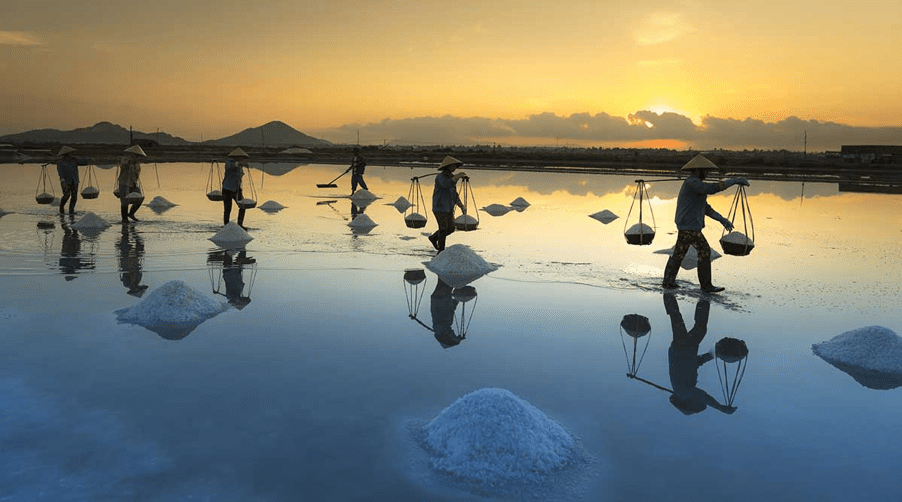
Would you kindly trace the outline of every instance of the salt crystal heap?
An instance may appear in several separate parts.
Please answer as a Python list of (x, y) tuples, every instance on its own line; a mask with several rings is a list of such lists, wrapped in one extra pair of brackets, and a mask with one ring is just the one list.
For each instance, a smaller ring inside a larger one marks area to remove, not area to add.
[(475, 280), (493, 271), (497, 270), (498, 266), (488, 263), (467, 246), (462, 244), (455, 244), (440, 252), (428, 262), (424, 262), (425, 266), (447, 284), (453, 287), (462, 287)]
[(366, 228), (370, 229), (378, 225), (368, 215), (364, 214), (358, 214), (347, 226), (357, 229), (362, 229)]
[(510, 207), (498, 204), (492, 204), (482, 208), (485, 212), (492, 216), (498, 217), (503, 215), (511, 211)]
[(72, 225), (72, 228), (79, 230), (102, 230), (108, 228), (110, 224), (92, 212), (88, 212), (77, 222)]
[(9, 212), (5, 211), (1, 206), (0, 209), (0, 216), (7, 214), (9, 214)]
[(158, 209), (171, 208), (177, 205), (173, 203), (161, 196), (155, 196), (147, 205), (148, 207), (154, 209)]
[(619, 216), (609, 210), (606, 209), (599, 212), (593, 214), (589, 216), (605, 224), (608, 224), (613, 221), (617, 219)]
[(230, 221), (217, 232), (210, 240), (219, 246), (226, 248), (231, 247), (241, 247), (254, 239), (243, 229), (236, 223)]
[(275, 201), (269, 200), (258, 206), (258, 209), (262, 210), (269, 213), (275, 213), (287, 207)]
[(176, 280), (167, 283), (155, 290), (137, 305), (116, 311), (117, 318), (120, 322), (140, 325), (157, 333), (162, 337), (168, 339), (182, 339), (204, 321), (217, 315), (228, 308), (226, 303), (217, 301), (190, 287), (181, 281)]
[(470, 481), (491, 486), (512, 482), (536, 482), (572, 463), (576, 456), (576, 444), (571, 435), (556, 422), (534, 406), (505, 389), (485, 388), (460, 397), (424, 427), (425, 443), (434, 455), (430, 463), (433, 469)]
[(877, 326), (868, 326), (843, 333), (827, 341), (812, 345), (813, 353), (851, 376), (861, 384), (873, 389), (890, 389), (902, 386), (902, 338), (888, 328)]
[(524, 208), (530, 206), (530, 205), (531, 204), (521, 197), (517, 197), (515, 200), (510, 203), (510, 207), (511, 206), (518, 208)]
[[(697, 250), (692, 246), (690, 246), (681, 264), (681, 268), (688, 270), (692, 270), (698, 266), (698, 257)], [(672, 248), (655, 251), (654, 254), (666, 254), (670, 256), (673, 256), (674, 247), (670, 247)], [(712, 262), (717, 259), (723, 256), (712, 248), (710, 252), (710, 258)]]
[(412, 204), (404, 197), (400, 196), (394, 203), (390, 204), (396, 208), (399, 212), (403, 212), (410, 208)]
[(353, 193), (350, 197), (352, 200), (359, 201), (370, 201), (378, 199), (379, 197), (373, 194), (365, 189), (359, 189)]

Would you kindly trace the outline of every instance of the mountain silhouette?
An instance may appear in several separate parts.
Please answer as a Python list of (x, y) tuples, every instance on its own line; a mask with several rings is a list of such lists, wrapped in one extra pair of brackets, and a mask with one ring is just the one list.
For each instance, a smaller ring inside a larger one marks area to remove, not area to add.
[(331, 145), (328, 141), (317, 139), (300, 132), (280, 121), (272, 121), (262, 126), (246, 129), (234, 135), (219, 139), (205, 141), (204, 144), (227, 146), (317, 146)]

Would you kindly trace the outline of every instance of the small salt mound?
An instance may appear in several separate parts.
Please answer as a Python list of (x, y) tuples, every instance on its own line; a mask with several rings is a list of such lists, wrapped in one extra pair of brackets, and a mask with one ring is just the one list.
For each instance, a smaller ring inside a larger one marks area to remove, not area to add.
[(721, 238), (721, 241), (725, 241), (734, 244), (742, 246), (753, 246), (754, 242), (744, 234), (737, 231), (733, 231)]
[(230, 221), (212, 237), (208, 239), (220, 246), (228, 245), (245, 244), (254, 239), (249, 234), (236, 223)]
[(431, 460), (432, 468), (467, 480), (490, 485), (512, 481), (523, 482), (537, 481), (571, 463), (575, 459), (576, 447), (574, 439), (565, 429), (534, 406), (505, 389), (485, 388), (468, 394), (458, 399), (424, 427), (425, 443), (435, 456)]
[(620, 217), (609, 210), (605, 209), (605, 210), (590, 215), (590, 217), (599, 221), (604, 224), (608, 224)]
[(377, 225), (368, 215), (364, 214), (358, 214), (348, 225), (349, 227), (356, 228), (371, 228), (377, 226)]
[(511, 211), (510, 207), (498, 204), (492, 204), (482, 208), (486, 213), (492, 216), (498, 217), (503, 215)]
[(257, 207), (260, 209), (266, 211), (272, 211), (281, 210), (287, 207), (277, 202), (269, 200)]
[(843, 333), (827, 341), (812, 345), (812, 349), (815, 354), (829, 362), (835, 362), (859, 367), (868, 370), (902, 375), (902, 338), (888, 328), (877, 326), (868, 326)]
[(89, 212), (80, 219), (80, 220), (72, 225), (72, 228), (80, 230), (101, 229), (109, 228), (110, 224), (92, 212)]
[(406, 211), (412, 205), (404, 196), (400, 196), (394, 203), (390, 204), (396, 208), (400, 212)]
[[(188, 327), (188, 332), (205, 320), (215, 316), (228, 308), (227, 303), (217, 301), (190, 287), (181, 281), (175, 280), (165, 284), (154, 291), (138, 304), (133, 307), (116, 311), (117, 319), (121, 322), (136, 324), (146, 327), (160, 329), (165, 333), (161, 328), (171, 328)], [(180, 333), (183, 338), (188, 333)]]
[(527, 207), (531, 204), (521, 197), (519, 197), (510, 203), (511, 206), (518, 207)]
[[(698, 263), (698, 256), (697, 251), (694, 247), (690, 246), (681, 264), (681, 268), (687, 270), (691, 270), (697, 267)], [(655, 251), (656, 254), (664, 254), (672, 256), (674, 250), (673, 246), (672, 248)], [(712, 248), (711, 251), (711, 260), (712, 262), (721, 257), (722, 255)]]
[(380, 198), (365, 189), (361, 189), (354, 192), (350, 197), (353, 200), (374, 200)]
[(652, 235), (656, 233), (653, 228), (643, 223), (636, 223), (627, 230), (625, 231), (625, 235)]
[(153, 208), (169, 208), (177, 205), (173, 203), (161, 196), (155, 196), (147, 205), (148, 207)]

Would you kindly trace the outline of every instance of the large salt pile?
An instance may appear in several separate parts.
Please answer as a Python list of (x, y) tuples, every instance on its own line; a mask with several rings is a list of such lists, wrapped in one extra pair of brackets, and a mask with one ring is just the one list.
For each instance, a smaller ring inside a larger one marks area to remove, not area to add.
[(492, 204), (482, 208), (485, 212), (492, 216), (498, 217), (503, 215), (511, 211), (510, 207), (498, 204)]
[(226, 303), (217, 301), (190, 287), (182, 281), (176, 280), (165, 284), (155, 290), (139, 303), (132, 307), (116, 311), (117, 319), (121, 322), (141, 325), (169, 339), (179, 339), (184, 337), (201, 323), (219, 314), (228, 308)]
[(269, 212), (274, 213), (286, 208), (287, 207), (273, 200), (269, 200), (258, 206), (258, 209), (262, 210), (265, 212)]
[[(697, 267), (698, 263), (698, 255), (696, 250), (694, 247), (690, 246), (681, 264), (681, 268), (687, 270), (691, 270)], [(672, 248), (655, 251), (656, 254), (664, 254), (672, 256), (674, 250), (673, 246)], [(711, 261), (719, 259), (722, 255), (712, 248), (711, 251)]]
[(85, 215), (77, 222), (72, 225), (73, 229), (84, 230), (100, 230), (108, 228), (111, 225), (91, 211)]
[(216, 244), (223, 247), (236, 246), (240, 246), (249, 242), (254, 239), (243, 229), (236, 223), (231, 221), (221, 228), (214, 236), (209, 239)]
[(515, 200), (510, 203), (510, 206), (521, 208), (524, 208), (530, 206), (530, 203), (525, 200), (525, 199), (521, 197), (517, 197)]
[(462, 287), (484, 275), (496, 270), (497, 266), (487, 262), (466, 245), (460, 244), (455, 244), (448, 247), (423, 265), (437, 275), (447, 284), (453, 287)]
[(813, 353), (833, 365), (849, 374), (864, 386), (877, 389), (889, 389), (902, 386), (902, 338), (888, 328), (877, 326), (868, 326), (843, 333), (827, 341), (812, 345)]
[(158, 209), (171, 208), (177, 205), (161, 196), (155, 196), (147, 205), (148, 207), (154, 209)]
[(512, 482), (536, 482), (572, 463), (576, 454), (576, 443), (570, 434), (556, 422), (534, 406), (505, 389), (484, 388), (459, 398), (423, 428), (425, 444), (434, 456), (430, 462), (433, 469), (470, 481), (491, 486)]
[(359, 189), (353, 193), (350, 197), (353, 200), (358, 201), (362, 201), (366, 200), (370, 201), (380, 198), (365, 189)]
[(400, 196), (394, 203), (390, 204), (396, 208), (399, 212), (403, 212), (407, 210), (412, 204), (404, 197)]
[(364, 214), (359, 214), (347, 225), (350, 227), (359, 229), (370, 228), (377, 226), (377, 225), (368, 215)]
[(605, 224), (607, 224), (617, 219), (620, 216), (618, 216), (609, 210), (606, 209), (589, 216)]

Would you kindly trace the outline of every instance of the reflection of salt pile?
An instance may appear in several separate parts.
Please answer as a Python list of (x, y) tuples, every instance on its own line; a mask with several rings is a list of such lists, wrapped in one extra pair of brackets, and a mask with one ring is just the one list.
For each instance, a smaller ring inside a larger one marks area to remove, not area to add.
[(146, 205), (152, 209), (155, 208), (171, 208), (177, 205), (173, 203), (161, 196), (156, 196)]
[(287, 207), (275, 201), (269, 200), (258, 206), (258, 209), (262, 210), (266, 212), (276, 212)]
[(498, 217), (508, 213), (511, 209), (510, 207), (498, 204), (492, 204), (482, 208), (485, 212), (492, 216)]
[(394, 203), (390, 204), (396, 208), (400, 212), (406, 211), (412, 204), (404, 197), (400, 196)]
[(227, 304), (217, 301), (190, 287), (181, 281), (175, 280), (165, 284), (154, 291), (138, 304), (132, 307), (116, 311), (117, 319), (121, 322), (141, 325), (156, 332), (167, 339), (180, 339), (187, 335), (201, 323), (227, 309)]
[(458, 399), (424, 427), (425, 443), (434, 455), (430, 465), (435, 469), (470, 481), (492, 485), (511, 481), (524, 482), (538, 481), (570, 464), (575, 458), (576, 447), (574, 439), (559, 424), (532, 405), (504, 389), (486, 388), (468, 394)]
[(607, 224), (617, 219), (619, 217), (609, 210), (606, 209), (589, 216), (605, 224)]
[(523, 208), (527, 207), (531, 204), (521, 197), (519, 197), (510, 203), (511, 206)]
[(220, 246), (227, 247), (230, 245), (243, 245), (254, 239), (249, 234), (236, 223), (230, 221), (212, 237), (209, 240)]
[(812, 345), (814, 354), (849, 374), (864, 386), (877, 389), (889, 389), (902, 386), (902, 338), (888, 328), (877, 326), (868, 326), (843, 333), (827, 341)]
[(448, 247), (423, 265), (440, 277), (444, 282), (453, 287), (461, 287), (493, 271), (497, 270), (497, 266), (487, 262), (466, 245), (456, 244)]
[(107, 228), (111, 225), (110, 224), (92, 212), (90, 212), (85, 215), (77, 222), (72, 225), (72, 228), (80, 230), (99, 230)]
[[(688, 270), (696, 268), (698, 264), (698, 255), (696, 250), (694, 247), (690, 246), (681, 264), (681, 268)], [(665, 254), (672, 256), (674, 250), (673, 246), (672, 248), (655, 251), (656, 254)], [(711, 248), (711, 262), (723, 256), (715, 250)]]
[(352, 200), (359, 201), (367, 200), (371, 201), (380, 198), (365, 189), (361, 189), (354, 192), (350, 197)]
[(349, 227), (361, 229), (368, 228), (372, 228), (378, 225), (367, 215), (365, 214), (358, 214), (348, 225)]

